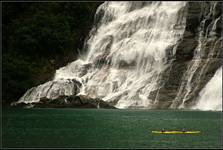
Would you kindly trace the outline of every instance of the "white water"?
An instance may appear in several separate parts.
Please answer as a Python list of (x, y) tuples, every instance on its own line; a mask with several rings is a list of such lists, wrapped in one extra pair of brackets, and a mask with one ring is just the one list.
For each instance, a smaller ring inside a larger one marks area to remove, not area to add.
[(34, 87), (28, 90), (20, 99), (17, 103), (24, 102), (24, 103), (28, 103), (39, 102), (40, 99), (45, 97), (46, 98), (54, 99), (61, 95), (71, 95), (76, 94), (76, 93), (80, 87), (79, 88), (77, 83), (73, 81), (68, 79), (60, 79), (55, 81), (50, 81), (38, 86), (39, 87)]
[[(175, 99), (175, 101), (182, 101), (180, 106), (178, 107), (181, 108), (185, 108), (184, 104), (187, 100), (191, 99), (192, 94), (195, 90), (199, 89), (201, 82), (203, 78), (202, 77), (206, 72), (209, 69), (213, 56), (214, 53), (219, 50), (217, 46), (221, 40), (221, 38), (216, 37), (216, 26), (217, 22), (221, 19), (221, 16), (217, 18), (213, 18), (214, 15), (217, 2), (211, 2), (209, 10), (208, 8), (204, 3), (203, 6), (204, 12), (201, 12), (206, 16), (201, 21), (198, 29), (199, 31), (198, 40), (198, 44), (194, 51), (194, 55), (193, 59), (188, 66), (187, 70), (184, 74), (181, 85), (179, 89), (178, 93)], [(201, 59), (205, 52), (207, 52), (207, 56), (205, 60), (205, 61)], [(211, 18), (211, 20), (210, 24), (209, 22), (207, 27), (205, 27), (205, 25)], [(212, 45), (210, 46), (207, 49), (207, 45)]]
[[(181, 38), (185, 27), (185, 17), (182, 11), (186, 4), (185, 2), (149, 2), (143, 6), (139, 3), (127, 2), (107, 2), (100, 6), (97, 12), (104, 11), (105, 13), (100, 22), (100, 25), (95, 34), (89, 39), (88, 44), (89, 52), (84, 62), (93, 64), (94, 66), (82, 77), (84, 85), (81, 93), (93, 97), (99, 97), (106, 101), (110, 101), (119, 100), (115, 107), (122, 108), (126, 108), (130, 106), (145, 107), (149, 107), (151, 101), (147, 98), (151, 92), (159, 88), (159, 76), (167, 66), (168, 56), (174, 56), (178, 40)], [(71, 78), (75, 76), (71, 73), (72, 71), (67, 66), (65, 70), (58, 70), (56, 74), (55, 79), (61, 78), (61, 74), (63, 74), (62, 78)], [(99, 67), (97, 63), (100, 59), (104, 59), (105, 63)]]
[(214, 76), (213, 77), (201, 91), (199, 94), (198, 101), (198, 103), (191, 109), (209, 110), (216, 110), (218, 111), (222, 110), (222, 67), (220, 67), (216, 72)]
[[(185, 30), (187, 10), (186, 7), (186, 2), (164, 2), (105, 2), (97, 9), (96, 16), (96, 23), (90, 35), (90, 39), (86, 42), (85, 46), (89, 52), (83, 57), (57, 70), (53, 81), (40, 85), (29, 90), (20, 98), (19, 102), (31, 103), (32, 102), (37, 102), (43, 97), (54, 99), (61, 95), (71, 95), (75, 94), (82, 95), (86, 95), (93, 98), (99, 97), (106, 101), (114, 103), (116, 108), (127, 108), (131, 107), (144, 108), (151, 108), (153, 104), (160, 100), (156, 99), (149, 99), (151, 92), (159, 90), (162, 86), (161, 76), (166, 68), (168, 68), (175, 56), (177, 46), (182, 37)], [(76, 82), (80, 82), (81, 86), (76, 87)], [(73, 90), (75, 86), (77, 90)]]
[[(92, 34), (87, 43), (88, 49), (88, 53), (85, 58), (80, 59), (56, 71), (54, 80), (55, 82), (63, 80), (74, 79), (82, 83), (81, 94), (87, 95), (91, 97), (99, 97), (106, 101), (112, 101), (117, 100), (116, 108), (126, 108), (131, 106), (144, 107), (149, 107), (152, 101), (148, 97), (151, 91), (157, 90), (160, 86), (160, 82), (159, 78), (161, 73), (165, 70), (172, 59), (176, 51), (177, 44), (184, 32), (186, 20), (186, 15), (185, 10), (186, 2), (106, 2), (97, 9), (96, 17), (100, 18), (97, 27), (96, 33)], [(41, 97), (39, 93), (44, 93), (41, 87), (46, 87), (51, 88), (45, 83), (32, 92), (25, 95), (20, 99), (20, 102), (25, 101), (31, 102), (35, 100), (36, 102)], [(60, 95), (60, 90), (64, 90), (67, 91), (67, 86), (60, 84), (61, 86), (54, 95), (54, 97), (50, 94), (41, 94), (44, 96), (55, 98)], [(73, 92), (63, 92), (70, 96)], [(53, 91), (56, 89), (50, 89)]]

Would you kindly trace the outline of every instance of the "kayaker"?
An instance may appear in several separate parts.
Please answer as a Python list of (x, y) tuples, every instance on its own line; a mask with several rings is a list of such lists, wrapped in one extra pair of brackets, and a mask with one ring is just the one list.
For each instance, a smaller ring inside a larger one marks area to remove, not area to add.
[(186, 132), (185, 128), (183, 128), (182, 131), (183, 133)]
[(165, 130), (163, 127), (161, 131), (162, 133), (166, 131)]

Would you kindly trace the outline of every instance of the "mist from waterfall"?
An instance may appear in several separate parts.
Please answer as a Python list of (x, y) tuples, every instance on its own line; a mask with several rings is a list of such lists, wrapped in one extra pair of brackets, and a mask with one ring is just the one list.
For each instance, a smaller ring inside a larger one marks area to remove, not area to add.
[(213, 77), (201, 91), (199, 94), (198, 101), (198, 103), (191, 109), (209, 110), (214, 110), (221, 111), (222, 109), (222, 67), (220, 67), (216, 72), (214, 76)]

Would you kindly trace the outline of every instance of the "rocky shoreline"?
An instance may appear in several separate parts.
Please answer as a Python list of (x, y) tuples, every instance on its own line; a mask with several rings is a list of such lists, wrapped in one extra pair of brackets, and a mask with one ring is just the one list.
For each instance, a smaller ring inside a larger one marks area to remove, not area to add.
[(22, 102), (17, 104), (13, 105), (14, 107), (31, 108), (97, 108), (112, 109), (116, 109), (116, 107), (112, 106), (106, 102), (98, 98), (92, 98), (85, 96), (79, 96), (73, 95), (71, 96), (59, 96), (58, 98), (54, 99), (49, 99), (45, 97), (40, 99), (40, 101), (39, 102), (27, 103)]

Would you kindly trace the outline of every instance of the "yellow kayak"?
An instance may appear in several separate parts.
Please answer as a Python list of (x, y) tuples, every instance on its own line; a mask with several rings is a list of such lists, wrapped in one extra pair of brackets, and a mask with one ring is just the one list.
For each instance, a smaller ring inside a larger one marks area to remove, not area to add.
[(164, 132), (160, 131), (152, 131), (152, 133), (161, 134), (198, 134), (202, 132), (199, 131), (162, 131)]

